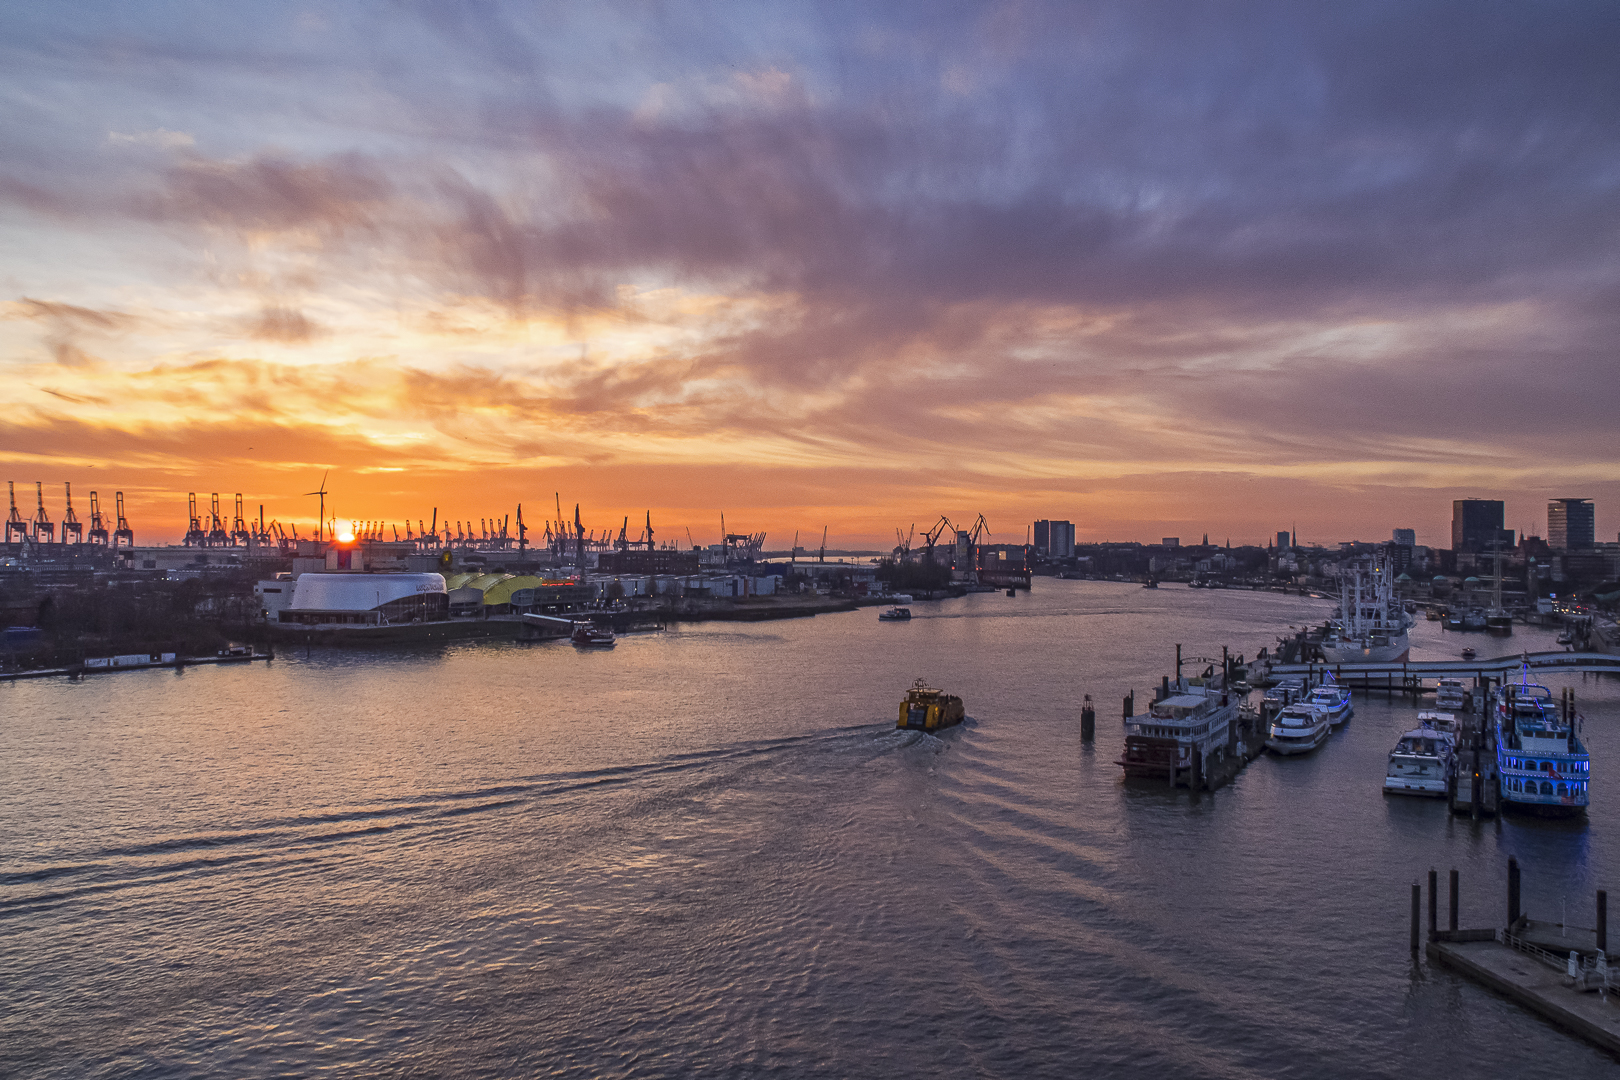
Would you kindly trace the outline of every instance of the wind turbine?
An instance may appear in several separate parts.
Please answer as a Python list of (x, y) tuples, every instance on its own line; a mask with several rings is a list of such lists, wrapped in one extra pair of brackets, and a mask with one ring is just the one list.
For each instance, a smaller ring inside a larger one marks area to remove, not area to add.
[(321, 541), (323, 534), (323, 527), (325, 518), (324, 511), (324, 496), (328, 493), (325, 487), (326, 480), (329, 475), (329, 469), (323, 475), (318, 491), (304, 493), (305, 496), (320, 496), (320, 518), (318, 519), (317, 542)]

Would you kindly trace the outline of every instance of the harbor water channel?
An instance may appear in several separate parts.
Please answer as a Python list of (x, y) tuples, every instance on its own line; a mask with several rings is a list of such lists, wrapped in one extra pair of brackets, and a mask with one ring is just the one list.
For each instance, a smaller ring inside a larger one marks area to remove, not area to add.
[[(1620, 887), (1620, 680), (1548, 677), (1576, 690), (1593, 759), (1591, 814), (1579, 822), (1452, 817), (1441, 802), (1383, 796), (1386, 753), (1417, 712), (1409, 698), (1356, 694), (1354, 717), (1310, 757), (1257, 759), (1227, 788), (1199, 794), (1121, 779), (1121, 697), (1134, 688), (1143, 707), (1182, 644), (1187, 655), (1248, 654), (1332, 610), (1329, 601), (1276, 594), (1037, 579), (1034, 591), (913, 604), (911, 622), (879, 623), (874, 610), (768, 623), (705, 623), (623, 638), (615, 650), (483, 642), (383, 651), (301, 650), (262, 664), (17, 682), (0, 688), (0, 1071), (5, 1077), (542, 1076), (1346, 1077), (1615, 1076), (1614, 1059), (1408, 951), (1409, 887), (1432, 867), (1461, 871), (1463, 926), (1503, 924), (1507, 856), (1523, 864), (1525, 908), (1535, 918), (1591, 927), (1594, 889)], [(893, 730), (899, 700), (917, 677), (964, 697), (970, 721), (937, 736)], [(1510, 639), (1452, 634), (1419, 619), (1413, 660), (1552, 648), (1553, 631), (1519, 627)], [(1099, 709), (1095, 742), (1081, 741), (1083, 694)]]

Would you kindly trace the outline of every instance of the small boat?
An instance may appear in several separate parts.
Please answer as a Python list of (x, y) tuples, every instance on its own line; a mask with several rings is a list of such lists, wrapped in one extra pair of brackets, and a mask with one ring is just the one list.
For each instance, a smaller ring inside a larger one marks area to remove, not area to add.
[(1157, 579), (1150, 576), (1145, 581), (1142, 587), (1145, 589), (1156, 589), (1159, 587), (1159, 583)]
[(1574, 643), (1573, 635), (1566, 631), (1556, 638), (1556, 644), (1563, 646), (1568, 646)]
[(1428, 621), (1441, 621), (1444, 616), (1442, 609), (1431, 607), (1427, 609), (1426, 617)]
[(1464, 710), (1466, 703), (1466, 687), (1461, 679), (1452, 677), (1440, 678), (1436, 691), (1436, 705), (1438, 709), (1454, 712)]
[(1474, 660), (1477, 656), (1477, 651), (1471, 647), (1465, 647), (1461, 652), (1461, 658), (1465, 660)]
[(908, 691), (899, 708), (897, 729), (932, 731), (961, 723), (966, 716), (962, 700), (958, 697), (927, 686), (923, 679), (917, 679)]
[(1446, 717), (1454, 724), (1450, 731), (1434, 725), (1438, 714), (1424, 713), (1419, 716), (1420, 726), (1404, 733), (1390, 753), (1383, 788), (1385, 794), (1437, 797), (1444, 798), (1448, 792), (1449, 781), (1455, 760), (1455, 718)]
[(617, 644), (615, 634), (610, 628), (598, 626), (590, 622), (574, 622), (570, 640), (575, 646), (598, 647), (613, 647)]
[(1330, 671), (1325, 677), (1325, 682), (1312, 689), (1306, 700), (1306, 704), (1320, 709), (1327, 715), (1330, 727), (1337, 727), (1352, 716), (1354, 711), (1349, 688), (1336, 684)]
[(1464, 618), (1461, 612), (1448, 612), (1444, 617), (1443, 626), (1446, 630), (1455, 631), (1461, 631), (1465, 629), (1464, 624)]
[(1011, 587), (1006, 590), (1006, 595), (1009, 597), (1016, 597), (1017, 591), (1015, 587)]
[(1279, 755), (1290, 756), (1308, 753), (1320, 747), (1330, 733), (1330, 723), (1323, 710), (1302, 702), (1287, 706), (1279, 713), (1268, 729), (1265, 746)]
[(905, 621), (912, 619), (912, 614), (909, 608), (896, 606), (880, 613), (878, 617), (880, 621)]
[(1485, 628), (1489, 633), (1502, 634), (1511, 634), (1513, 630), (1512, 616), (1505, 612), (1498, 610), (1494, 610), (1486, 614), (1486, 624)]

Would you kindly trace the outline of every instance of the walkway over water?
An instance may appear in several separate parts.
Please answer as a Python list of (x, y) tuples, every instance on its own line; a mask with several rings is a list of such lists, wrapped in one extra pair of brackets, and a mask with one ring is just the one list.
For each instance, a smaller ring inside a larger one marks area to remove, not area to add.
[(1501, 678), (1518, 672), (1526, 663), (1531, 670), (1586, 671), (1620, 673), (1620, 655), (1589, 652), (1548, 651), (1529, 653), (1524, 652), (1487, 659), (1334, 664), (1316, 663), (1272, 664), (1269, 668), (1270, 679), (1286, 676), (1304, 676), (1314, 679), (1325, 671), (1331, 671), (1340, 682), (1397, 682), (1444, 677)]

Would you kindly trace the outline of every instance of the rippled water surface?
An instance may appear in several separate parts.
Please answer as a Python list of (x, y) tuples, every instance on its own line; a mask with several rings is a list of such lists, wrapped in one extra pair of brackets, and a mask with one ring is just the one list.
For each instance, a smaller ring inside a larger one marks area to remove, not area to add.
[[(1311, 758), (1255, 761), (1232, 786), (1200, 797), (1120, 780), (1119, 698), (1133, 686), (1145, 697), (1183, 642), (1189, 655), (1255, 651), (1329, 606), (1306, 598), (1038, 579), (1034, 593), (916, 604), (910, 624), (880, 624), (872, 611), (755, 625), (708, 624), (625, 638), (615, 651), (483, 643), (425, 650), (288, 654), (269, 664), (0, 684), (0, 1075), (10, 1076), (1007, 1076), (1613, 1076), (1617, 1063), (1490, 994), (1408, 955), (1408, 885), (1431, 866), (1461, 870), (1465, 926), (1504, 921), (1506, 856), (1520, 857), (1531, 915), (1591, 926), (1593, 889), (1613, 884), (1620, 805), (1620, 683), (1573, 677), (1594, 758), (1593, 810), (1586, 823), (1454, 820), (1440, 804), (1381, 795), (1385, 754), (1415, 712), (1398, 698), (1357, 696), (1355, 718)], [(891, 729), (900, 694), (917, 675), (964, 696), (971, 721), (936, 738)], [(1551, 633), (1522, 628), (1506, 643), (1418, 623), (1413, 659), (1551, 647)], [(1086, 692), (1099, 702), (1097, 742), (1081, 743), (1077, 712)]]

